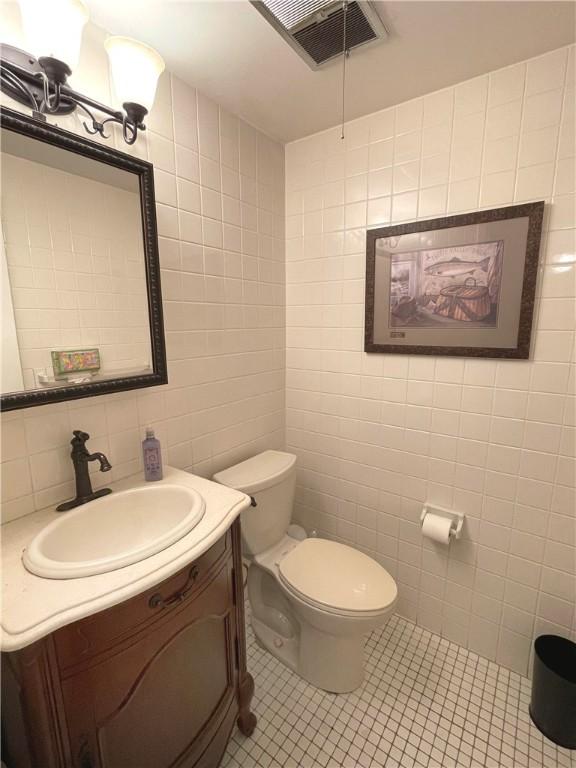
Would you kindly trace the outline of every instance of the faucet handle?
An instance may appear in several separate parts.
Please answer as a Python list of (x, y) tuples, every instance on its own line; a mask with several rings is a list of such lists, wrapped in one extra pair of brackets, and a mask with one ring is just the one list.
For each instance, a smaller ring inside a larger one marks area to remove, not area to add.
[(73, 434), (76, 440), (82, 443), (84, 443), (90, 438), (89, 434), (81, 430), (73, 430)]

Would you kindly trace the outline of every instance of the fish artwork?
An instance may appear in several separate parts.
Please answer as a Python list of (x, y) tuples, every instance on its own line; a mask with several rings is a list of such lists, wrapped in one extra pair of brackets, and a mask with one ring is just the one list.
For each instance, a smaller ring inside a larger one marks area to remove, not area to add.
[(451, 259), (438, 262), (427, 267), (423, 270), (429, 275), (447, 277), (455, 277), (470, 274), (479, 269), (487, 273), (491, 257), (487, 257), (481, 260), (473, 261), (463, 260), (457, 257)]

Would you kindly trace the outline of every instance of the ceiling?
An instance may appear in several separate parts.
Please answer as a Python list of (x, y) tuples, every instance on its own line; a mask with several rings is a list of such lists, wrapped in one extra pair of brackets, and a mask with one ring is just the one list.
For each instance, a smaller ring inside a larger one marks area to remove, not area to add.
[[(247, 0), (87, 0), (93, 21), (114, 34), (129, 34), (155, 47), (165, 59), (170, 70), (274, 138), (287, 142), (331, 126), (340, 121), (341, 99), (341, 64), (332, 62), (316, 72), (311, 70)], [(348, 63), (347, 85), (347, 119), (355, 118), (466, 79), (570, 43), (574, 40), (576, 5), (572, 2), (507, 0), (438, 2), (426, 1), (382, 2), (378, 0), (374, 4), (391, 35), (386, 42), (353, 51)]]

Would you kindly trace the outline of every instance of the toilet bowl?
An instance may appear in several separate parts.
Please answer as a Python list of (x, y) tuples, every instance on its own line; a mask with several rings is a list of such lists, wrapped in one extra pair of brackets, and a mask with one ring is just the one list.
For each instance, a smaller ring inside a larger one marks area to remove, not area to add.
[(296, 456), (284, 452), (267, 451), (214, 475), (214, 481), (244, 492), (252, 497), (254, 505), (242, 514), (241, 523), (244, 549), (249, 561), (247, 586), (252, 625), (257, 641), (277, 658), (313, 685), (331, 692), (351, 692), (362, 683), (364, 672), (363, 655), (365, 634), (384, 625), (393, 611), (397, 600), (397, 585), (388, 572), (373, 559), (349, 546), (321, 538), (296, 539), (288, 534), (294, 497)]

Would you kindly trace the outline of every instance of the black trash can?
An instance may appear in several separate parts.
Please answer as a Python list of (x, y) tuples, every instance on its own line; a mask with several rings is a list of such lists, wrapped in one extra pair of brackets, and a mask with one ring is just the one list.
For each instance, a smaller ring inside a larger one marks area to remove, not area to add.
[(530, 707), (530, 715), (534, 723), (545, 736), (558, 745), (570, 749), (576, 749), (576, 644), (568, 639), (553, 635), (541, 635), (535, 641), (532, 687)]

